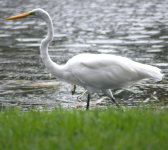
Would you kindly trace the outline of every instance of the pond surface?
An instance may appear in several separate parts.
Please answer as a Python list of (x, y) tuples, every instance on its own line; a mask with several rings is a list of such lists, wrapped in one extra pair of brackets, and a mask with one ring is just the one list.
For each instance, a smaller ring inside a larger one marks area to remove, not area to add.
[[(136, 0), (114, 0), (113, 2), (108, 0), (84, 0), (58, 0), (54, 1), (48, 0), (31, 0), (27, 1), (17, 0), (13, 1), (9, 0), (0, 1), (0, 18), (4, 19), (10, 16), (29, 11), (35, 8), (42, 8), (49, 12), (53, 20), (55, 31), (55, 36), (50, 48), (50, 55), (53, 60), (59, 64), (64, 63), (73, 56), (82, 53), (106, 53), (124, 56), (136, 61), (156, 66), (160, 68), (165, 75), (163, 80), (157, 83), (151, 82), (144, 82), (135, 85), (127, 89), (115, 91), (114, 96), (124, 105), (133, 106), (143, 102), (146, 104), (151, 103), (166, 106), (168, 101), (168, 77), (167, 79), (168, 70), (168, 0), (161, 1), (159, 0), (144, 0), (140, 1)], [(46, 36), (46, 24), (37, 19), (27, 18), (25, 19), (5, 22), (1, 20), (0, 23), (0, 108), (11, 106), (20, 106), (25, 110), (32, 108), (40, 109), (46, 106), (51, 109), (60, 105), (66, 108), (84, 108), (86, 99), (84, 95), (81, 101), (77, 100), (78, 96), (83, 93), (84, 89), (77, 86), (76, 94), (71, 96), (71, 85), (60, 81), (52, 76), (45, 68), (39, 55), (39, 49), (40, 41)], [(91, 107), (105, 107), (111, 101), (99, 99), (105, 95), (94, 95), (91, 103)]]

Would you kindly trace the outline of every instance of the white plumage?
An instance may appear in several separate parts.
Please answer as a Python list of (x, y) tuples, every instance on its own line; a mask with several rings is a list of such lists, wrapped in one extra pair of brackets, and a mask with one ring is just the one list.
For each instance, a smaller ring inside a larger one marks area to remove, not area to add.
[(68, 61), (63, 67), (65, 74), (63, 73), (64, 79), (65, 79), (70, 82), (75, 84), (80, 85), (88, 89), (96, 90), (107, 89), (116, 89), (121, 88), (138, 81), (142, 79), (151, 78), (155, 79), (156, 80), (161, 80), (162, 78), (162, 74), (160, 73), (160, 69), (159, 69), (155, 67), (143, 64), (136, 62), (124, 57), (107, 54), (82, 54), (75, 56)]
[(47, 12), (41, 9), (35, 9), (27, 13), (8, 18), (5, 20), (11, 20), (25, 17), (30, 15), (34, 15), (39, 18), (45, 21), (48, 27), (48, 33), (46, 38), (42, 40), (40, 48), (41, 57), (45, 65), (50, 72), (58, 78), (67, 82), (81, 86), (88, 90), (89, 94), (88, 95), (87, 106), (87, 110), (89, 107), (90, 97), (90, 93), (102, 91), (110, 97), (113, 102), (117, 103), (112, 94), (110, 89), (115, 89), (122, 88), (143, 79), (152, 78), (156, 80), (162, 80), (163, 75), (159, 68), (152, 66), (143, 64), (136, 62), (124, 57), (107, 54), (80, 54), (75, 56), (69, 60), (66, 64), (62, 65), (57, 64), (51, 60), (48, 54), (48, 44), (52, 41), (54, 33), (52, 20)]

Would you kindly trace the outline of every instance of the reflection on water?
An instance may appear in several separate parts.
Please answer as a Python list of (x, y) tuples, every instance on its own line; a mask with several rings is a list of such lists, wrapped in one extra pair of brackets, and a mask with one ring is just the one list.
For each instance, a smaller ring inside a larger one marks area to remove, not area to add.
[[(106, 53), (124, 56), (140, 62), (150, 64), (161, 68), (165, 75), (164, 80), (156, 84), (149, 82), (136, 85), (126, 90), (115, 91), (116, 98), (120, 99), (123, 105), (136, 105), (140, 102), (149, 103), (160, 103), (167, 105), (168, 82), (167, 78), (168, 68), (168, 52), (167, 48), (168, 44), (168, 30), (167, 26), (168, 18), (167, 12), (168, 8), (168, 0), (163, 1), (157, 0), (153, 0), (149, 1), (145, 0), (141, 1), (133, 0), (128, 1), (124, 0), (120, 1), (115, 0), (113, 2), (105, 0), (84, 1), (74, 0), (67, 1), (65, 0), (59, 1), (35, 0), (25, 1), (15, 0), (15, 2), (7, 0), (0, 2), (0, 18), (5, 18), (15, 14), (27, 11), (40, 7), (48, 11), (53, 19), (55, 30), (55, 37), (50, 47), (50, 54), (53, 60), (60, 64), (65, 62), (71, 57), (77, 54), (86, 52), (95, 53)], [(76, 99), (83, 92), (83, 88), (77, 88), (77, 92), (75, 96), (70, 95), (71, 85), (61, 82), (50, 75), (45, 68), (39, 56), (39, 47), (41, 39), (46, 35), (46, 25), (38, 19), (28, 18), (23, 20), (1, 22), (0, 27), (0, 103), (0, 107), (21, 105), (23, 109), (34, 108), (40, 108), (46, 105), (50, 108), (60, 105), (64, 107), (77, 107), (85, 105), (85, 98), (82, 102)], [(108, 103), (108, 100), (103, 100), (98, 106), (97, 101), (100, 97), (96, 96), (92, 102), (93, 107), (97, 106), (100, 107)]]

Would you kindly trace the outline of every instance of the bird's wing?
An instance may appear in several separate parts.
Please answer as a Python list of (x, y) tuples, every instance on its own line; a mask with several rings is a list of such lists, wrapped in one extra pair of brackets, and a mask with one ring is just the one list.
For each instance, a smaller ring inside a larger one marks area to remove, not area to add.
[(132, 61), (126, 58), (117, 56), (109, 55), (105, 55), (87, 54), (79, 55), (71, 60), (67, 63), (71, 69), (71, 74), (84, 85), (97, 88), (117, 88), (122, 87), (129, 82), (131, 82), (138, 78), (139, 78), (139, 74), (136, 71), (132, 65)]

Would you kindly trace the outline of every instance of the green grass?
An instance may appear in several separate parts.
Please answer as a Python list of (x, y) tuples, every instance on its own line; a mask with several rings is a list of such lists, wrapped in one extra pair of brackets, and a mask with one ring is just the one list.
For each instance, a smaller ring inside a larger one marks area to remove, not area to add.
[(168, 150), (168, 110), (154, 110), (128, 109), (124, 112), (113, 110), (93, 110), (89, 111), (69, 110), (64, 110), (58, 109), (51, 112), (46, 111), (40, 112), (35, 111), (23, 112), (17, 109), (15, 110), (4, 111), (0, 112), (0, 150), (64, 150), (125, 150)]

